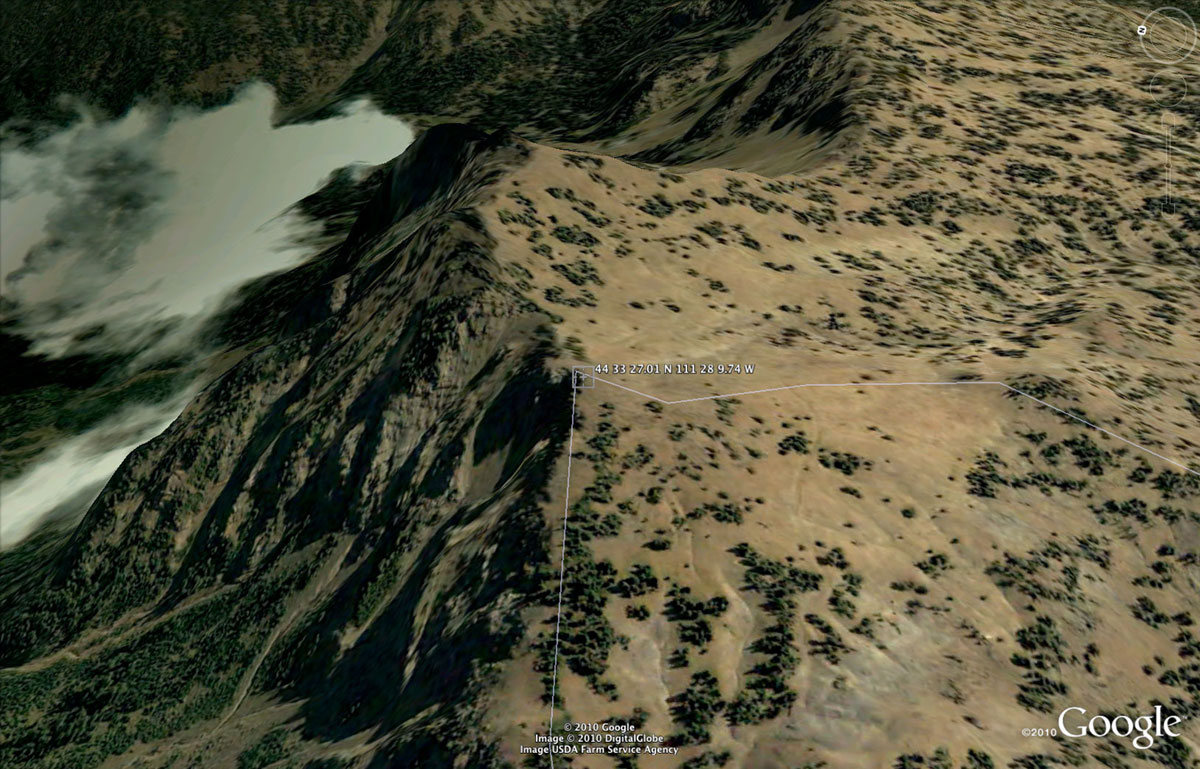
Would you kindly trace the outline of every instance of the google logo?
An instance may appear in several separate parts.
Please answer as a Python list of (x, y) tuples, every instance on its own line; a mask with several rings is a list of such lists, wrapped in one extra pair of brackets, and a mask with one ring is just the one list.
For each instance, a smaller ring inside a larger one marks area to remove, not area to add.
[(1078, 738), (1087, 736), (1102, 737), (1110, 735), (1126, 737), (1136, 734), (1131, 744), (1135, 749), (1146, 750), (1153, 746), (1156, 737), (1177, 737), (1181, 734), (1171, 729), (1183, 721), (1182, 717), (1169, 715), (1164, 717), (1161, 706), (1155, 706), (1153, 713), (1134, 717), (1120, 715), (1112, 718), (1102, 715), (1095, 715), (1083, 725), (1071, 729), (1066, 723), (1068, 714), (1077, 711), (1082, 717), (1088, 712), (1082, 707), (1070, 707), (1062, 711), (1058, 717), (1059, 733), (1069, 738)]

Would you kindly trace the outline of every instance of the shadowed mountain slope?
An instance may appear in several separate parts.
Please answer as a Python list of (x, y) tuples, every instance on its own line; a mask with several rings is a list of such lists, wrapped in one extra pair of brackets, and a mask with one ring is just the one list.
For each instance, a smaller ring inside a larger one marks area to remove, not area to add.
[[(302, 326), (255, 351), (199, 396), (170, 430), (133, 454), (45, 573), (6, 588), (1, 653), (8, 665), (51, 651), (26, 674), (5, 674), (6, 714), (40, 690), (45, 717), (1, 746), (7, 764), (88, 766), (135, 743), (183, 735), (234, 710), (252, 688), (269, 685), (313, 697), (312, 735), (328, 739), (372, 728), (395, 729), (434, 704), (447, 722), (465, 718), (488, 655), (502, 654), (520, 625), (514, 612), (528, 597), (531, 574), (547, 557), (537, 500), (565, 436), (569, 392), (544, 365), (550, 339), (544, 317), (508, 286), (489, 252), (494, 244), (469, 206), (482, 182), (529, 152), (518, 140), (445, 126), (430, 131), (407, 154), (365, 208), (358, 232), (371, 238), (344, 271), (331, 270), (322, 282), (298, 288), (292, 299), (307, 318)], [(404, 738), (404, 749), (437, 755), (469, 740), (460, 733), (427, 727)], [(431, 159), (459, 167), (452, 183), (425, 177)], [(396, 678), (360, 675), (381, 657), (397, 659)], [(70, 723), (72, 738), (56, 730)]]

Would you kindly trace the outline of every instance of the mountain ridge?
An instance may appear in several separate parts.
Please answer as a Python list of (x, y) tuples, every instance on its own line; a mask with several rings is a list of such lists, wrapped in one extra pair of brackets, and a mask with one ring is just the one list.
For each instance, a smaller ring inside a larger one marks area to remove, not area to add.
[[(19, 766), (104, 766), (223, 765), (331, 767), (548, 765), (518, 751), (556, 720), (628, 719), (685, 752), (641, 760), (644, 767), (953, 766), (1133, 765), (1124, 745), (1014, 738), (1076, 700), (1109, 712), (1161, 702), (1192, 717), (1200, 712), (1193, 662), (1200, 489), (1189, 478), (1058, 415), (998, 392), (940, 393), (879, 387), (724, 398), (665, 409), (633, 392), (572, 390), (571, 366), (752, 361), (755, 378), (608, 373), (613, 382), (675, 400), (810, 382), (999, 380), (1195, 467), (1200, 375), (1186, 353), (1196, 348), (1194, 153), (1179, 152), (1175, 214), (1163, 215), (1152, 96), (1138, 91), (1146, 67), (1068, 42), (1055, 46), (1012, 31), (1035, 12), (1021, 3), (861, 6), (855, 3), (748, 5), (749, 19), (787, 17), (766, 54), (751, 34), (727, 75), (649, 114), (666, 129), (587, 135), (595, 110), (540, 141), (453, 124), (430, 127), (406, 153), (350, 190), (337, 181), (309, 202), (332, 220), (328, 248), (298, 274), (269, 280), (243, 297), (239, 360), (203, 392), (169, 431), (133, 454), (83, 521), (53, 580), (0, 594), (0, 661), (0, 733), (0, 757)], [(730, 3), (686, 3), (678, 34), (734, 19)], [(1195, 730), (1146, 754), (1165, 767), (1195, 766)], [(695, 104), (702, 137), (672, 121)]]

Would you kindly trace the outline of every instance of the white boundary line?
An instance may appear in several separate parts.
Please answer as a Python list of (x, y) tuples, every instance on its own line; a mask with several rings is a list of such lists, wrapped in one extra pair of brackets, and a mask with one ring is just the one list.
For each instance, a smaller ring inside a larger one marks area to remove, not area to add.
[[(666, 400), (599, 377), (591, 376), (594, 380), (665, 405), (672, 405), (807, 388), (937, 386), (998, 386), (1105, 434), (1179, 468), (1190, 474), (1200, 476), (1199, 472), (1075, 415), (1000, 381), (912, 382), (860, 382), (838, 383), (810, 383), (674, 400)], [(576, 373), (571, 371), (572, 398), (566, 478), (559, 588), (556, 621), (548, 736), (553, 736), (558, 658), (563, 596), (565, 581), (565, 563), (567, 527), (569, 513), (571, 456), (573, 452), (573, 435), (578, 387)], [(549, 755), (552, 769), (554, 765), (552, 751)]]
[(1160, 205), (1161, 213), (1165, 214), (1169, 205), (1171, 214), (1175, 213), (1176, 207), (1173, 198), (1172, 159), (1172, 129), (1176, 123), (1173, 114), (1169, 125), (1167, 121), (1168, 113), (1164, 111), (1161, 116), (1161, 122), (1165, 140), (1165, 163), (1166, 167), (1165, 184), (1165, 201)]
[[(576, 375), (573, 370), (571, 375), (572, 397), (569, 432), (563, 524), (559, 587), (558, 594), (558, 606), (556, 616), (555, 639), (552, 674), (552, 685), (550, 699), (550, 713), (548, 725), (548, 736), (553, 736), (557, 675), (559, 643), (562, 613), (562, 602), (565, 579), (565, 561), (567, 537), (567, 528), (570, 500), (570, 480), (571, 460), (573, 452), (573, 434), (576, 406), (576, 397), (578, 389)], [(551, 769), (554, 767), (553, 751), (549, 754)], [(548, 747), (553, 750), (553, 743)]]

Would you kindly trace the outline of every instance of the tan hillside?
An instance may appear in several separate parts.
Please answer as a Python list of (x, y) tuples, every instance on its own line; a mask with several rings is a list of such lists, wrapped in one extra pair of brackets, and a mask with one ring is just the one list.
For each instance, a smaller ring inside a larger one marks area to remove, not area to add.
[[(792, 44), (825, 34), (856, 74), (820, 80), (824, 94), (845, 93), (848, 128), (821, 149), (773, 145), (771, 133), (742, 135), (718, 162), (782, 175), (638, 168), (599, 156), (537, 149), (490, 206), (491, 226), (517, 277), (559, 317), (565, 364), (754, 364), (754, 375), (600, 374), (609, 382), (669, 400), (809, 383), (1001, 381), (1097, 423), (1167, 458), (1197, 467), (1196, 241), (1177, 198), (1194, 188), (1194, 154), (1172, 157), (1174, 202), (1166, 203), (1159, 107), (1145, 85), (1155, 67), (1131, 55), (1128, 13), (1038, 18), (1039, 37), (1011, 32), (1036, 26), (1027, 9), (891, 5), (883, 11), (832, 5), (797, 24)], [(1000, 767), (1037, 753), (1096, 762), (1109, 753), (1020, 737), (1021, 727), (1055, 725), (1038, 710), (1082, 702), (1111, 711), (1180, 696), (1161, 679), (1195, 655), (1188, 610), (1195, 611), (1196, 475), (1046, 410), (998, 385), (809, 389), (665, 406), (603, 383), (580, 393), (577, 463), (569, 500), (565, 666), (560, 663), (560, 721), (591, 721), (645, 711), (647, 731), (679, 733), (679, 698), (699, 671), (712, 672), (727, 709), (754, 689), (763, 633), (776, 620), (747, 588), (747, 563), (733, 551), (744, 543), (768, 560), (823, 575), (821, 590), (796, 602), (790, 627), (799, 650), (784, 674), (795, 701), (776, 719), (712, 717), (711, 741), (681, 754), (700, 763), (725, 754), (738, 766), (888, 766), (901, 755), (987, 753)], [(545, 694), (517, 667), (496, 710), (512, 753), (545, 718)], [(670, 588), (728, 600), (707, 641), (689, 651), (685, 621), (670, 618)], [(571, 604), (592, 582), (608, 586), (604, 617), (616, 639), (603, 666), (579, 649), (595, 621)], [(1054, 637), (1054, 653), (1034, 646), (1033, 661), (1056, 671), (1040, 689), (1013, 655), (1030, 658), (1029, 638), (1044, 628)], [(635, 565), (658, 576), (658, 588), (637, 599), (620, 594)], [(1045, 26), (1078, 24), (1079, 17), (1113, 22), (1070, 40)], [(762, 103), (773, 82), (770, 74), (751, 81), (738, 106)], [(551, 614), (527, 653), (537, 669), (553, 636)], [(1147, 623), (1143, 608), (1159, 604), (1183, 625)], [(799, 433), (809, 449), (780, 456), (780, 441)], [(733, 506), (742, 522), (714, 520), (714, 511)], [(677, 766), (677, 757), (644, 758), (646, 766)], [(649, 608), (648, 620), (627, 616), (634, 605)], [(583, 765), (608, 766), (611, 758), (580, 758)]]

